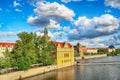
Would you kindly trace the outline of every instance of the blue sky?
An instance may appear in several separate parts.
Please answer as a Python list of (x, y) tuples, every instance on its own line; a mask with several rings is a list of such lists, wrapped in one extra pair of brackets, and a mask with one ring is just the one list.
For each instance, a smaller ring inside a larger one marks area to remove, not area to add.
[(73, 43), (71, 44), (75, 44), (78, 42), (83, 45), (90, 47), (106, 47), (112, 44), (113, 45), (119, 48), (120, 44), (120, 1), (118, 0), (0, 0), (0, 42), (4, 41), (4, 42), (8, 41), (13, 42), (18, 39), (17, 34), (24, 31), (29, 32), (34, 32), (38, 35), (43, 35), (43, 31), (45, 27), (47, 27), (49, 31), (49, 36), (51, 36), (52, 40), (55, 41), (65, 41)]

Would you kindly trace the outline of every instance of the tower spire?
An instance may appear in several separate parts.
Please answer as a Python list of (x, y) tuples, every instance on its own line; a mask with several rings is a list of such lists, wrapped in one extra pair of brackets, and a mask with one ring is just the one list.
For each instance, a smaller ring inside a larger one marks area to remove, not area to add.
[(46, 27), (45, 26), (44, 32), (44, 36), (48, 36), (48, 31)]

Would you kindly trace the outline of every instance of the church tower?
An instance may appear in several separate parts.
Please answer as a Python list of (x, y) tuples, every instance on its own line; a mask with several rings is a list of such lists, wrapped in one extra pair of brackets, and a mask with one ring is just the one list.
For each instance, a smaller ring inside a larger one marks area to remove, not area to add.
[(48, 37), (48, 31), (46, 27), (45, 26), (44, 32), (44, 36)]
[(51, 39), (48, 35), (48, 31), (46, 27), (45, 27), (44, 31), (44, 35), (48, 41), (51, 41)]

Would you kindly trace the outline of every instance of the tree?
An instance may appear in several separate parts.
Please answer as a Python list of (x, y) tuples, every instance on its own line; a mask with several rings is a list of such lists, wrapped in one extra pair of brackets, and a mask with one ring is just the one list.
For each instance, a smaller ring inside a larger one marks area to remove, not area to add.
[(39, 56), (38, 56), (40, 61), (45, 65), (53, 64), (54, 62), (54, 60), (52, 52), (54, 48), (54, 47), (53, 43), (47, 40), (46, 36), (42, 36), (41, 38), (40, 36), (39, 42), (39, 46), (38, 44), (39, 49), (38, 54), (39, 52)]
[(19, 33), (18, 36), (20, 40), (17, 40), (12, 53), (13, 54), (12, 58), (13, 57), (15, 64), (13, 64), (19, 68), (17, 69), (25, 70), (29, 68), (30, 68), (30, 67), (34, 62), (35, 64), (37, 60), (36, 59), (37, 54), (36, 56), (35, 52), (35, 46), (33, 42), (33, 34), (32, 33), (22, 32), (23, 33)]
[(109, 48), (114, 49), (112, 48), (116, 48), (112, 45), (109, 45)]

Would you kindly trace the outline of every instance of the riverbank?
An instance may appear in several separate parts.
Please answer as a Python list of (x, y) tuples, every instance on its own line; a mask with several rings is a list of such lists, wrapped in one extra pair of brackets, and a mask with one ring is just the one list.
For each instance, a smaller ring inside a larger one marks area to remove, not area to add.
[(0, 75), (0, 80), (15, 80), (20, 78), (20, 77), (24, 78), (36, 75), (48, 72), (54, 70), (66, 67), (71, 66), (75, 65), (73, 64), (75, 63), (66, 63), (68, 64), (60, 65), (53, 65), (40, 67), (28, 69), (27, 71), (18, 71), (9, 73), (3, 74)]
[(75, 57), (76, 60), (87, 59), (96, 58), (107, 57), (107, 54), (101, 54), (99, 55), (93, 55), (80, 57)]

